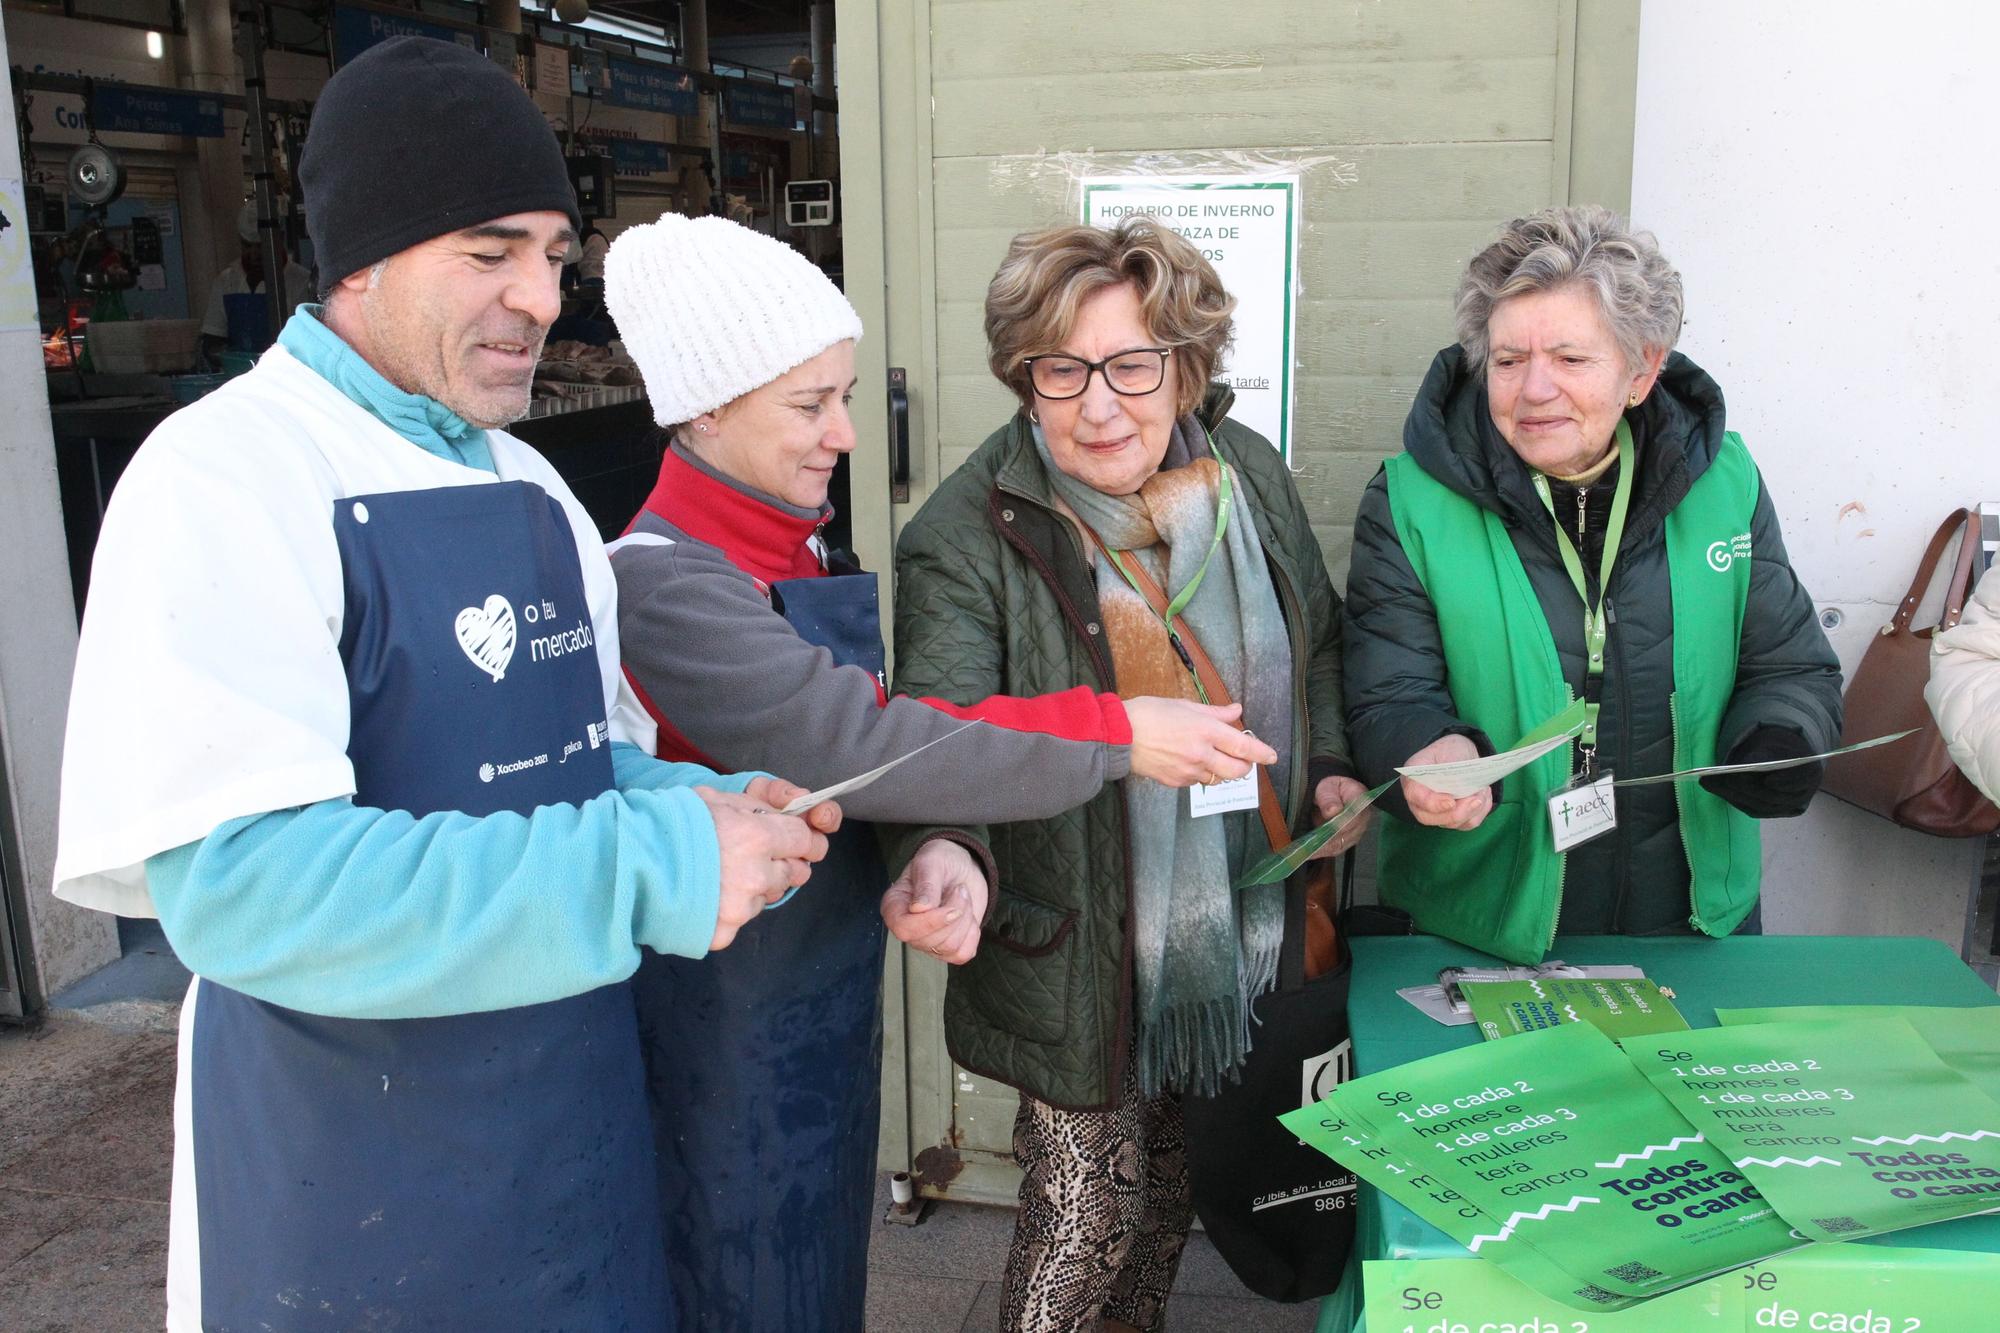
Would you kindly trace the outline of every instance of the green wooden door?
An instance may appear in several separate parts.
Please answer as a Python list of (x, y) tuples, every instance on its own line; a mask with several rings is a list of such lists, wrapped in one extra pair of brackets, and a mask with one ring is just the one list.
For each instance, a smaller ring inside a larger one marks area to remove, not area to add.
[[(1638, 0), (1402, 0), (1354, 4), (1297, 0), (838, 0), (847, 288), (869, 330), (861, 348), (861, 384), (879, 387), (891, 365), (908, 370), (912, 453), (909, 506), (885, 504), (886, 468), (874, 509), (857, 512), (865, 554), (885, 562), (895, 525), (1012, 410), (1012, 400), (985, 369), (981, 316), (984, 288), (1014, 233), (1079, 217), (1081, 175), (1298, 169), (1302, 177), (1293, 459), (1337, 585), (1343, 581), (1359, 492), (1398, 443), (1405, 410), (1434, 352), (1451, 340), (1450, 296), (1462, 263), (1508, 218), (1559, 201), (1628, 206), (1638, 23)], [(1007, 1156), (1016, 1094), (950, 1065), (940, 1023), (945, 968), (926, 958), (891, 957), (885, 1071), (884, 1165), (919, 1167), (928, 1192), (1008, 1202), (1017, 1180)], [(863, 441), (886, 438), (884, 397), (871, 389), (856, 396)]]

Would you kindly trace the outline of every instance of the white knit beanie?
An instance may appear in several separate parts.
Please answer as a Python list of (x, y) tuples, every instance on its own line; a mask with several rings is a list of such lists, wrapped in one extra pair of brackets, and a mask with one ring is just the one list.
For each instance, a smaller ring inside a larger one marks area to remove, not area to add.
[(665, 427), (687, 422), (772, 381), (842, 340), (860, 340), (863, 326), (851, 305), (825, 274), (788, 245), (720, 217), (690, 218), (672, 213), (620, 232), (605, 257), (605, 300), (627, 350), (642, 373), (656, 420)]

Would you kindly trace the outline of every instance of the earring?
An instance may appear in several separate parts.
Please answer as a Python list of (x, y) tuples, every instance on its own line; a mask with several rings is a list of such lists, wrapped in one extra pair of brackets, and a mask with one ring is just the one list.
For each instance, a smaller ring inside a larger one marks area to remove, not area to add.
[(1031, 407), (1027, 411), (1028, 418), (1033, 424), (1037, 425), (1041, 424), (1039, 417), (1035, 409)]
[(697, 423), (696, 428), (698, 432), (707, 433), (709, 429), (707, 425)]
[(1628, 406), (1632, 407), (1636, 407), (1640, 400), (1639, 394), (1635, 391), (1631, 395), (1628, 401)]

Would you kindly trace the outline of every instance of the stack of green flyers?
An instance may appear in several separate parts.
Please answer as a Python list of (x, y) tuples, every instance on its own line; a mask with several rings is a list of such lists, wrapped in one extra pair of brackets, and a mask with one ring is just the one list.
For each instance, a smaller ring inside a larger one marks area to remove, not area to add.
[[(1905, 1017), (1751, 1024), (1683, 1033), (1661, 1041), (1629, 1043), (1628, 1054), (1699, 1132), (1725, 1153), (1802, 1234), (1815, 1240), (1844, 1240), (2000, 1208), (2000, 1104), (1940, 1057)], [(1975, 1018), (1952, 1033), (1978, 1040)]]
[(1642, 979), (1535, 979), (1518, 981), (1459, 983), (1483, 1036), (1489, 1040), (1585, 1021), (1614, 1039), (1688, 1029), (1688, 1024), (1653, 981)]
[(1880, 1018), (1903, 1018), (1943, 1062), (1996, 1100), (2000, 1100), (2000, 1006), (1958, 1007), (1867, 1005), (1863, 1006), (1811, 1006), (1717, 1010), (1718, 1021), (1725, 1026), (1765, 1023)]
[(1341, 1085), (1324, 1101), (1280, 1118), (1295, 1133), (1519, 1281), (1579, 1309), (1614, 1310), (1787, 1249), (1798, 1243), (1755, 1187), (1652, 1088), (1611, 1040), (1589, 1023), (1568, 1023), (1511, 1040), (1458, 1050)]
[(1994, 1308), (2000, 1305), (2000, 1255), (1928, 1249), (1811, 1246), (1684, 1289), (1625, 1312), (1584, 1322), (1489, 1264), (1470, 1259), (1372, 1260), (1363, 1265), (1368, 1325), (1378, 1333), (1658, 1333), (1759, 1333), (1767, 1329), (1819, 1330), (1823, 1333), (1965, 1333), (1995, 1327)]

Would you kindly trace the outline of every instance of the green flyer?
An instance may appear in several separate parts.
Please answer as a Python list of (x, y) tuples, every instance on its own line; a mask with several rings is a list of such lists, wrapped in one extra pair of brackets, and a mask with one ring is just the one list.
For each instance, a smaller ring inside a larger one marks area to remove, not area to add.
[[(1560, 1287), (1523, 1276), (1544, 1293), (1582, 1309), (1614, 1308), (1621, 1298), (1650, 1297), (1796, 1245), (1788, 1228), (1728, 1160), (1711, 1151), (1605, 1035), (1587, 1023), (1575, 1023), (1436, 1056), (1345, 1084), (1323, 1105), (1372, 1124), (1383, 1159), (1414, 1164), (1484, 1215), (1476, 1234), (1451, 1231), (1471, 1251), (1522, 1276), (1509, 1257), (1528, 1247), (1571, 1279)], [(1385, 1175), (1347, 1144), (1319, 1144), (1338, 1160), (1410, 1207), (1400, 1174)]]
[(1365, 1310), (1369, 1333), (1571, 1333), (1682, 1333), (1712, 1329), (1735, 1333), (1746, 1328), (1742, 1281), (1730, 1274), (1615, 1312), (1593, 1314), (1585, 1319), (1493, 1266), (1474, 1259), (1372, 1260), (1363, 1264)]
[[(1339, 1091), (1319, 1104), (1288, 1113), (1280, 1120), (1305, 1142), (1348, 1166), (1359, 1176), (1461, 1245), (1497, 1228), (1497, 1222), (1414, 1161), (1383, 1146), (1363, 1113), (1336, 1108), (1341, 1095)], [(1574, 1292), (1582, 1285), (1527, 1244), (1491, 1255), (1517, 1283), (1540, 1292)], [(1607, 1292), (1592, 1298), (1592, 1309), (1619, 1309), (1633, 1302)]]
[(1572, 1023), (1587, 1022), (1614, 1039), (1688, 1029), (1688, 1024), (1654, 982), (1644, 979), (1534, 979), (1517, 981), (1460, 983), (1482, 1035), (1490, 1040)]
[(1816, 1330), (1820, 1333), (1968, 1333), (1993, 1327), (2000, 1300), (2000, 1256), (1976, 1252), (1818, 1245), (1755, 1264), (1621, 1311), (1580, 1318), (1491, 1266), (1469, 1259), (1368, 1261), (1362, 1266), (1369, 1333), (1712, 1333), (1753, 1333), (1766, 1329)]
[(1908, 1021), (1942, 1061), (1996, 1100), (2000, 1100), (2000, 1005), (1971, 1007), (1871, 1005), (1867, 1006), (1820, 1006), (1719, 1010), (1716, 1017), (1725, 1026), (1773, 1022), (1899, 1017)]
[(1745, 1333), (1768, 1329), (1814, 1330), (1829, 1333), (1973, 1333), (1994, 1328), (2000, 1300), (2000, 1255), (1946, 1250), (1847, 1245), (1814, 1245), (1717, 1280), (1738, 1284), (1745, 1305)]
[(2000, 1204), (2000, 1104), (1946, 1065), (1906, 1019), (1893, 1018), (1767, 1023), (1694, 1031), (1629, 1045), (1628, 1054), (1697, 1129), (1727, 1155), (1800, 1233), (1815, 1240), (1844, 1240), (1993, 1209)]

